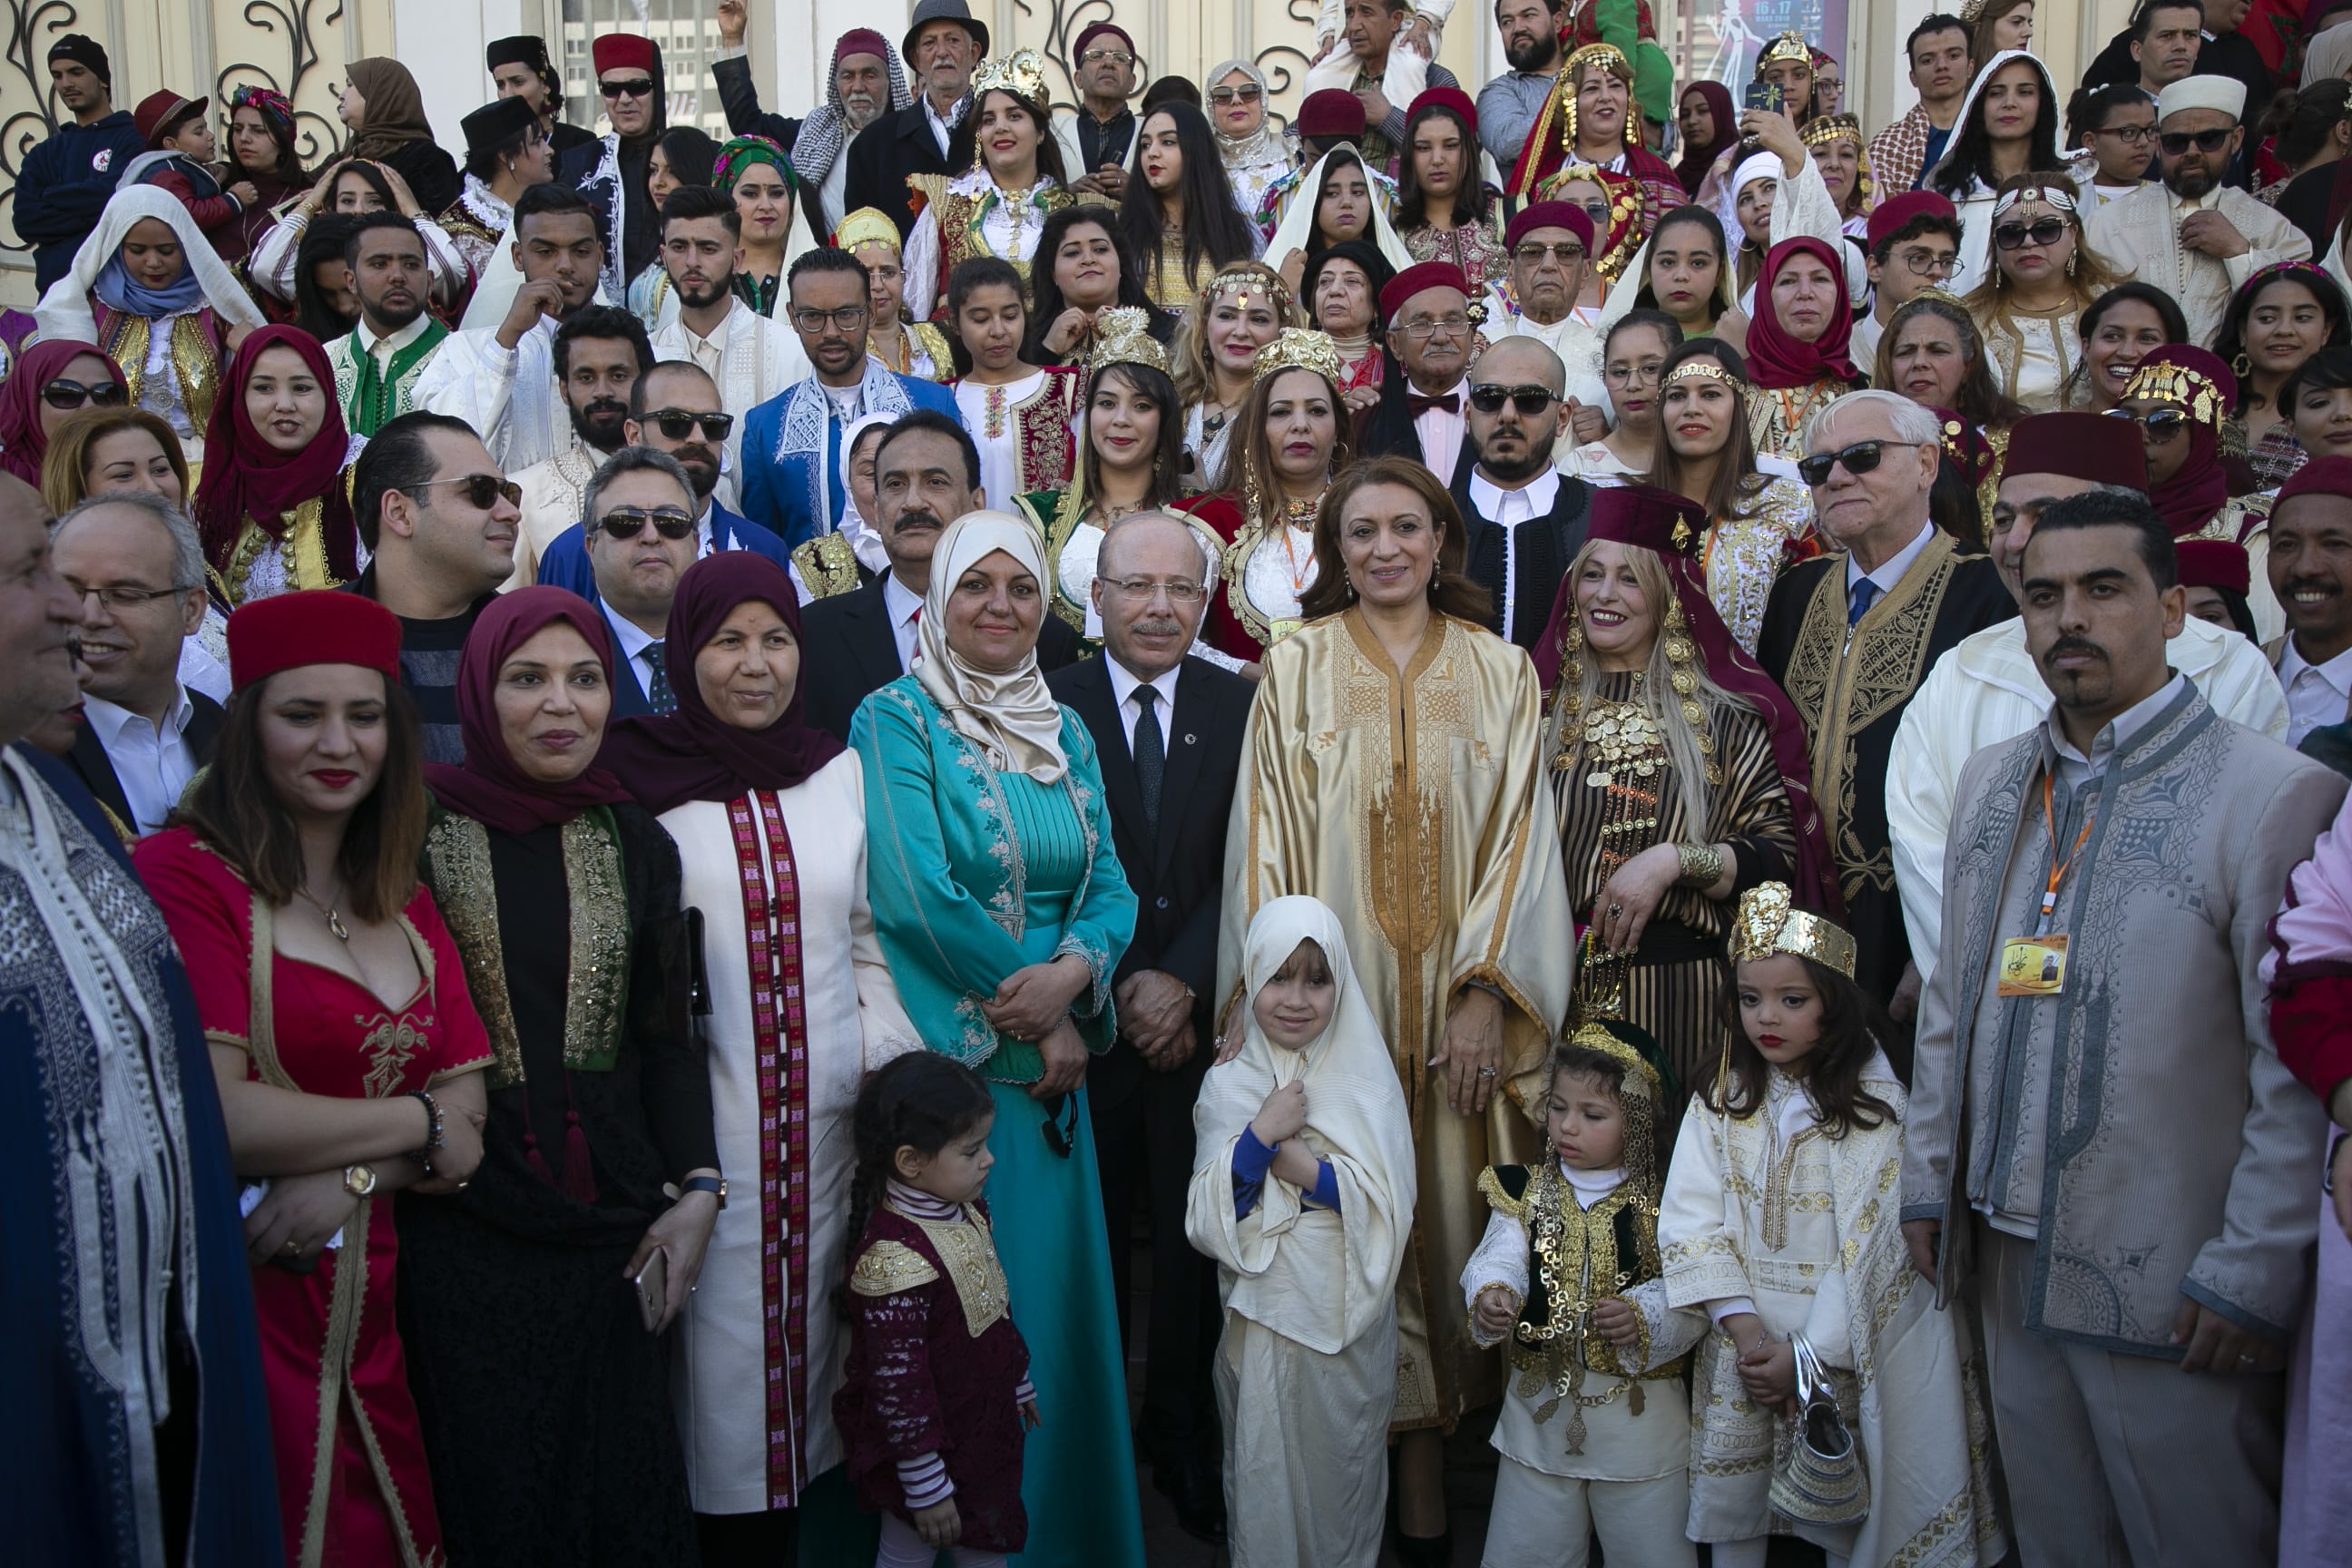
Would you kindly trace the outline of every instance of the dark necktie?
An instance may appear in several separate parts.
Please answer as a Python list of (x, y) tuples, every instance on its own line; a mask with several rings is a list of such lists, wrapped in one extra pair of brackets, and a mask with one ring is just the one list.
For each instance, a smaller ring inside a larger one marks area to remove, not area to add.
[(644, 657), (651, 672), (646, 697), (652, 710), (657, 715), (668, 715), (675, 711), (677, 705), (675, 693), (667, 673), (664, 643), (658, 640), (648, 644), (644, 650)]
[(1140, 709), (1132, 737), (1133, 759), (1146, 821), (1156, 830), (1159, 822), (1165, 761), (1164, 736), (1156, 709), (1160, 694), (1154, 687), (1146, 684), (1138, 686), (1133, 694)]
[(1867, 576), (1856, 581), (1849, 589), (1848, 620), (1850, 627), (1856, 626), (1881, 594), (1879, 586)]
[(1429, 395), (1408, 392), (1406, 396), (1409, 416), (1416, 419), (1422, 415), (1433, 409), (1441, 409), (1450, 414), (1459, 414), (1460, 401), (1457, 393), (1450, 391), (1442, 395)]

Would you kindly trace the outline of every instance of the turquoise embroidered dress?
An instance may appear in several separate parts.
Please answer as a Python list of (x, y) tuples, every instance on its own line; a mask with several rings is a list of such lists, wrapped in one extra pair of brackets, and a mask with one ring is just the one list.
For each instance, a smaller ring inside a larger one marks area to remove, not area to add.
[(1048, 1137), (1045, 1109), (1026, 1092), (1044, 1069), (1036, 1046), (997, 1035), (979, 1008), (1015, 970), (1070, 952), (1085, 961), (1094, 978), (1073, 1004), (1073, 1019), (1091, 1051), (1107, 1051), (1116, 1033), (1109, 980), (1133, 933), (1137, 903), (1117, 858), (1096, 752), (1083, 724), (1066, 710), (1060, 737), (1069, 767), (1053, 785), (993, 768), (979, 744), (957, 732), (913, 675), (878, 689), (857, 711), (849, 738), (864, 763), (869, 833), (868, 892), (880, 943), (907, 1012), (929, 1047), (961, 1059), (988, 1079), (996, 1109), (988, 1192), (1015, 1319), (1030, 1346), (1044, 1426), (1027, 1436), (1022, 1487), (1031, 1522), (1024, 1568), (1141, 1568), (1143, 1558), (1119, 1340), (1093, 1141), (1083, 1089), (1072, 1094)]

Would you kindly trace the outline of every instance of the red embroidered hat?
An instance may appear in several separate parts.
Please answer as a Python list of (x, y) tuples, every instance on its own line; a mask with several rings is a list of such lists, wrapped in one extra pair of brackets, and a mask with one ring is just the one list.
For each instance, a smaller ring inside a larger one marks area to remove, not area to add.
[(1524, 207), (1511, 219), (1505, 235), (1506, 250), (1515, 249), (1525, 236), (1535, 229), (1549, 227), (1565, 228), (1575, 234), (1585, 247), (1589, 257), (1594, 243), (1593, 226), (1590, 216), (1581, 206), (1563, 201), (1540, 201)]
[(1652, 551), (1663, 557), (1696, 558), (1703, 549), (1707, 535), (1707, 518), (1705, 507), (1676, 493), (1646, 485), (1633, 484), (1595, 490), (1590, 504), (1588, 538), (1612, 541)]
[(243, 689), (283, 670), (319, 664), (346, 664), (373, 669), (391, 680), (399, 680), (400, 623), (392, 612), (373, 601), (348, 592), (309, 590), (281, 594), (247, 603), (231, 613), (226, 630), (233, 689)]
[(2245, 547), (2231, 541), (2210, 539), (2187, 539), (2175, 541), (2176, 567), (2179, 584), (2187, 587), (2206, 587), (2248, 595), (2251, 584), (2250, 556)]
[(1427, 88), (1411, 101), (1408, 111), (1408, 121), (1418, 116), (1425, 110), (1437, 109), (1451, 110), (1464, 121), (1474, 137), (1478, 124), (1474, 101), (1459, 88), (1437, 86)]
[(2308, 493), (2317, 493), (2338, 496), (2352, 495), (2352, 458), (2326, 456), (2312, 458), (2281, 487), (2272, 509), (2273, 516), (2290, 499)]
[(651, 39), (635, 35), (614, 33), (596, 37), (592, 47), (592, 58), (594, 72), (600, 78), (614, 69), (641, 68), (650, 74), (656, 71), (656, 50)]
[(1450, 289), (1462, 294), (1466, 300), (1473, 296), (1473, 290), (1463, 270), (1452, 263), (1438, 261), (1424, 261), (1408, 268), (1396, 275), (1381, 291), (1379, 300), (1381, 314), (1384, 320), (1393, 318), (1410, 299), (1424, 290), (1442, 288)]
[(1348, 90), (1328, 88), (1309, 94), (1302, 102), (1295, 124), (1300, 136), (1319, 141), (1348, 137), (1362, 137), (1368, 125), (1361, 101)]
[(1933, 216), (1957, 222), (1957, 211), (1951, 201), (1934, 191), (1921, 190), (1898, 195), (1880, 203), (1870, 214), (1867, 221), (1866, 244), (1874, 249), (1915, 219), (1923, 216)]
[(2134, 422), (2082, 410), (2032, 415), (2013, 426), (2001, 470), (2003, 477), (2031, 473), (2049, 473), (2137, 490), (2147, 489), (2145, 442), (2139, 426)]

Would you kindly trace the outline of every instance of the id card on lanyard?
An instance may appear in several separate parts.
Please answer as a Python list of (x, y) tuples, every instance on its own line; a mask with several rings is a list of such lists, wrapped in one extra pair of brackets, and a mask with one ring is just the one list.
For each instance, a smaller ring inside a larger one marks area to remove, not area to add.
[(2063, 859), (2058, 858), (2054, 818), (2053, 775), (2045, 772), (2042, 793), (2045, 824), (2051, 840), (2053, 862), (2040, 902), (2038, 917), (2032, 935), (2004, 940), (1997, 978), (1997, 994), (2002, 997), (2054, 995), (2063, 992), (2067, 959), (2068, 936), (2051, 931), (2060, 887), (2079, 857), (2095, 820), (2087, 810), (2082, 826)]

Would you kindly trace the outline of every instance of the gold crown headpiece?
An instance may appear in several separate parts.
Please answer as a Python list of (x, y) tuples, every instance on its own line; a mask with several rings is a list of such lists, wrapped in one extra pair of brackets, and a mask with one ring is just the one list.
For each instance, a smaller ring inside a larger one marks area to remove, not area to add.
[(1295, 297), (1288, 286), (1277, 274), (1259, 264), (1231, 267), (1216, 274), (1200, 292), (1200, 305), (1203, 311), (1220, 296), (1231, 291), (1245, 302), (1254, 295), (1264, 294), (1278, 310), (1286, 311), (1293, 308)]
[(1149, 312), (1140, 307), (1120, 306), (1105, 309), (1096, 319), (1092, 348), (1087, 358), (1087, 370), (1093, 374), (1113, 364), (1141, 364), (1167, 373), (1170, 367), (1167, 351), (1148, 331)]
[(1307, 328), (1283, 328), (1275, 338), (1257, 352), (1253, 361), (1253, 383), (1262, 382), (1283, 371), (1295, 368), (1313, 371), (1337, 386), (1342, 375), (1340, 358), (1334, 340), (1327, 332)]
[(1963, 23), (1973, 27), (1981, 17), (1987, 0), (1966, 0), (1959, 9), (1959, 16)]
[(1843, 138), (1851, 140), (1861, 145), (1865, 140), (1858, 117), (1853, 114), (1842, 112), (1835, 114), (1817, 117), (1807, 123), (1801, 132), (1801, 141), (1809, 147), (1821, 145), (1828, 142)]
[(1631, 1078), (1637, 1072), (1654, 1100), (1659, 1098), (1664, 1086), (1658, 1065), (1636, 1046), (1609, 1026), (1609, 1021), (1601, 1016), (1588, 1016), (1566, 1037), (1562, 1044), (1591, 1049), (1622, 1064)]
[(1624, 53), (1613, 44), (1599, 42), (1580, 47), (1569, 56), (1562, 71), (1562, 79), (1572, 82), (1579, 68), (1585, 64), (1597, 64), (1615, 74), (1630, 80), (1633, 75), (1633, 67)]
[(890, 217), (877, 208), (864, 206), (843, 216), (835, 233), (835, 245), (840, 248), (852, 251), (867, 245), (884, 245), (895, 252), (902, 248), (901, 237)]
[(1822, 916), (1794, 909), (1791, 890), (1787, 884), (1775, 881), (1759, 884), (1742, 894), (1738, 901), (1730, 942), (1734, 962), (1755, 960), (1784, 952), (1813, 960), (1853, 979), (1858, 952), (1854, 937)]
[(2219, 431), (2229, 409), (2215, 381), (2189, 367), (2168, 362), (2144, 363), (2135, 369), (2121, 395), (2124, 401), (2142, 400), (2179, 405), (2199, 423)]
[(974, 74), (970, 87), (973, 102), (990, 90), (1006, 90), (1033, 105), (1045, 105), (1048, 100), (1046, 75), (1041, 56), (1034, 49), (1022, 48), (1009, 56), (983, 61)]
[(1758, 57), (1755, 70), (1759, 79), (1764, 68), (1773, 63), (1790, 61), (1811, 66), (1811, 50), (1810, 45), (1796, 32), (1784, 32), (1771, 40)]

